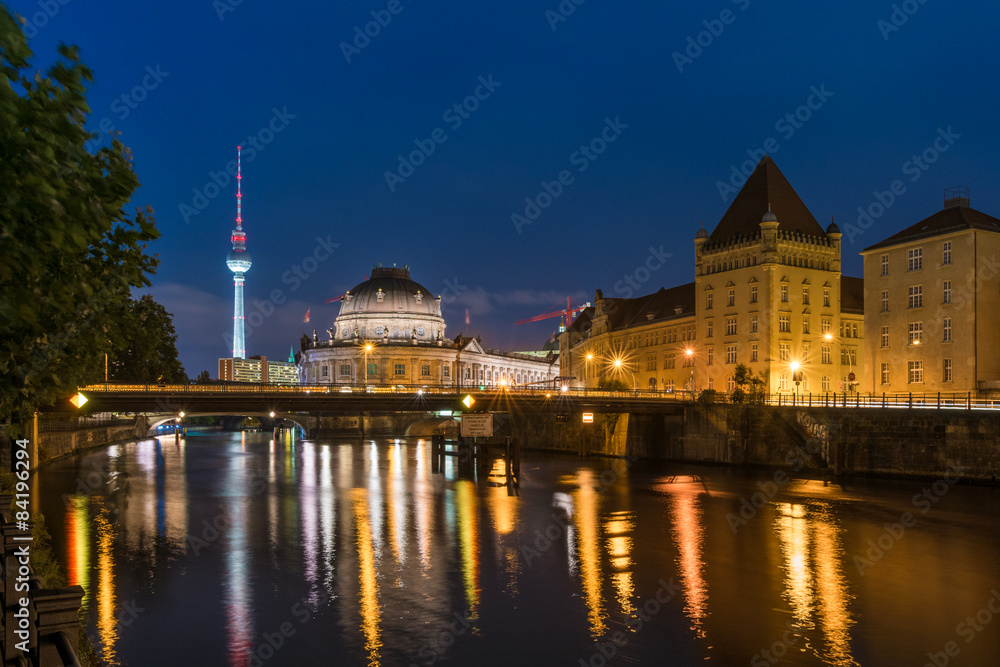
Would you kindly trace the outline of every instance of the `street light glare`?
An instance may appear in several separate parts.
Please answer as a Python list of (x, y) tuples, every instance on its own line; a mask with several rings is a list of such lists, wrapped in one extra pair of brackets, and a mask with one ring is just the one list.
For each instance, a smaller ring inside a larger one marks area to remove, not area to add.
[(800, 365), (798, 361), (791, 361), (790, 366), (791, 370), (794, 371), (798, 370), (800, 367)]

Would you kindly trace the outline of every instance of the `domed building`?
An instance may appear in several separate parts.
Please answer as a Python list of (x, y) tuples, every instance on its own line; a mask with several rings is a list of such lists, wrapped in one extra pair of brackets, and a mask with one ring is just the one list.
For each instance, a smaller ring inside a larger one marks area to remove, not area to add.
[(407, 386), (480, 386), (540, 384), (554, 382), (558, 372), (557, 354), (553, 352), (535, 353), (504, 352), (483, 347), (480, 339), (461, 336), (452, 339), (446, 338), (446, 323), (441, 312), (441, 298), (411, 278), (408, 266), (373, 267), (370, 277), (342, 295), (339, 315), (323, 341), (314, 330), (311, 337), (303, 335), (298, 363), (301, 382), (307, 384)]

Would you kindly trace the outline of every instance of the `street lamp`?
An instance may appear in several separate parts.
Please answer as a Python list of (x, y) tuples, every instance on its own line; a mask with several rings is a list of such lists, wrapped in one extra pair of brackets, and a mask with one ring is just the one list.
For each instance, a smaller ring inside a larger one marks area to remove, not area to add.
[(694, 350), (688, 346), (685, 351), (685, 356), (688, 362), (688, 365), (692, 368), (690, 373), (690, 377), (688, 381), (688, 389), (693, 397), (694, 391), (694, 373), (693, 362)]
[(621, 358), (614, 358), (613, 363), (614, 367), (619, 370), (623, 368), (631, 374), (633, 381), (633, 388), (637, 393), (637, 384), (634, 373), (626, 366)]
[(374, 346), (370, 343), (366, 343), (364, 346), (364, 359), (363, 382), (363, 386), (366, 391), (367, 389), (367, 380), (369, 368), (368, 367), (368, 355), (372, 350)]
[(586, 360), (585, 383), (584, 387), (585, 391), (585, 396), (589, 385), (590, 369), (590, 365), (592, 361), (594, 356), (592, 353), (588, 352), (586, 355)]
[(790, 363), (790, 368), (792, 372), (792, 379), (796, 387), (795, 392), (796, 396), (800, 395), (800, 384), (803, 379), (803, 372), (800, 364), (797, 360)]
[[(848, 379), (848, 390), (854, 393), (856, 384), (855, 380), (856, 376), (853, 370), (853, 356), (848, 349), (849, 372)], [(825, 341), (832, 341), (835, 339), (840, 340), (842, 346), (844, 345), (844, 341), (838, 337), (833, 336), (830, 332), (826, 332), (823, 337)], [(919, 339), (913, 343), (915, 344), (919, 344)]]

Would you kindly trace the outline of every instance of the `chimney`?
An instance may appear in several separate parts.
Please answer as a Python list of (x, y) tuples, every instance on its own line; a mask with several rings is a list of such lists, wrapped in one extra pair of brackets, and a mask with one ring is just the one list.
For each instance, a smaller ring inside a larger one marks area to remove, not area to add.
[(944, 190), (944, 208), (961, 207), (970, 207), (970, 195), (969, 188), (964, 186), (956, 186)]

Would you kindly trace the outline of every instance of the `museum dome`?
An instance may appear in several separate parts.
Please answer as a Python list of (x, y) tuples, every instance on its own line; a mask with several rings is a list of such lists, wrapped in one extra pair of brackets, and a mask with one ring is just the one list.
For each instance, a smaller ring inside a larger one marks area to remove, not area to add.
[(441, 340), (444, 335), (445, 323), (441, 313), (440, 297), (435, 296), (426, 287), (411, 279), (408, 267), (379, 267), (373, 267), (370, 277), (347, 292), (341, 300), (341, 308), (335, 323), (337, 340), (364, 339), (387, 339), (421, 341)]

